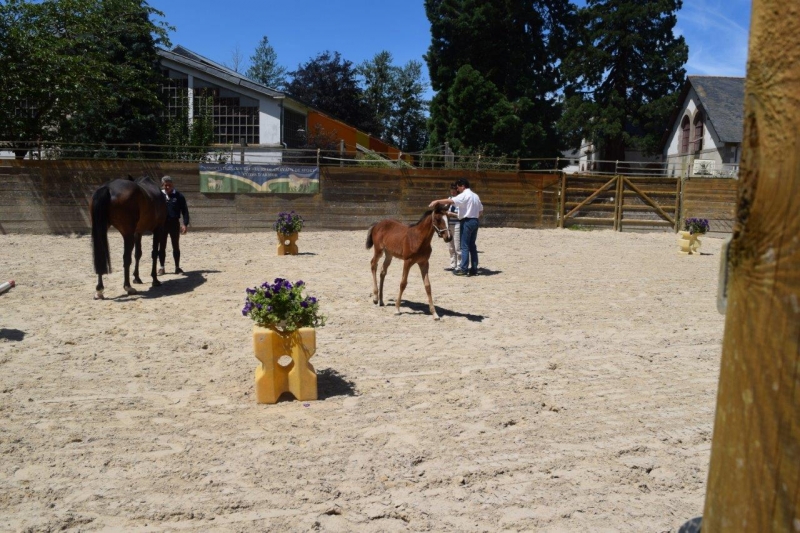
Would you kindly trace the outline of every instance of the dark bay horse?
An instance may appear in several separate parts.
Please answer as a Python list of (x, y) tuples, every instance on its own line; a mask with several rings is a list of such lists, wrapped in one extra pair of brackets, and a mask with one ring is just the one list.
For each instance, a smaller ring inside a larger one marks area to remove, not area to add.
[(135, 256), (134, 283), (143, 283), (139, 277), (139, 261), (142, 255), (141, 244), (142, 233), (153, 232), (152, 267), (151, 274), (154, 287), (162, 284), (157, 280), (156, 264), (159, 244), (167, 215), (166, 200), (159, 186), (151, 178), (144, 177), (134, 181), (130, 179), (116, 179), (105, 184), (95, 191), (90, 202), (90, 209), (92, 224), (92, 241), (95, 272), (98, 276), (95, 299), (103, 299), (104, 288), (102, 276), (111, 272), (108, 238), (108, 227), (113, 226), (122, 234), (124, 242), (123, 262), (125, 273), (123, 289), (129, 294), (137, 294), (130, 284), (129, 273), (131, 262), (131, 255), (135, 246)]
[[(407, 279), (410, 268), (415, 264), (419, 265), (428, 299), (431, 313), (435, 321), (439, 319), (433, 303), (428, 273), (430, 256), (432, 251), (431, 243), (434, 232), (447, 243), (451, 241), (445, 206), (437, 205), (435, 209), (426, 211), (416, 224), (409, 226), (396, 220), (386, 219), (375, 224), (369, 228), (366, 243), (367, 250), (374, 246), (374, 253), (371, 263), (373, 282), (373, 303), (383, 306), (383, 291), (385, 276), (393, 258), (397, 257), (404, 261), (399, 294), (396, 300), (396, 314), (400, 314), (400, 305), (403, 292), (407, 285)], [(376, 272), (379, 259), (383, 253), (384, 257), (380, 275), (380, 287), (378, 287)]]

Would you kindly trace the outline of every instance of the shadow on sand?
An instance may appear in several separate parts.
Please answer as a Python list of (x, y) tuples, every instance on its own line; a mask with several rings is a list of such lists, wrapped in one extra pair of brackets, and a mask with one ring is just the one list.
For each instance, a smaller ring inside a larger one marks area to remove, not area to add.
[(0, 340), (7, 340), (17, 342), (24, 340), (25, 332), (17, 329), (12, 329), (0, 328)]
[(218, 273), (221, 271), (215, 270), (198, 270), (194, 271), (187, 271), (183, 274), (179, 275), (164, 275), (160, 276), (159, 280), (163, 284), (159, 287), (148, 286), (150, 282), (150, 277), (141, 276), (145, 284), (141, 285), (133, 284), (139, 293), (132, 295), (124, 294), (108, 299), (119, 302), (125, 302), (140, 298), (145, 299), (158, 298), (187, 293), (193, 291), (207, 281), (206, 274)]
[[(455, 317), (465, 318), (470, 321), (477, 322), (482, 322), (486, 317), (482, 315), (478, 315), (458, 312), (445, 308), (435, 304), (435, 307), (440, 317), (450, 316)], [(411, 309), (416, 314), (423, 314), (430, 315), (429, 306), (427, 302), (414, 302), (403, 300), (401, 303), (401, 309), (405, 307)], [(391, 299), (386, 305), (386, 307), (393, 307), (395, 302)]]
[[(341, 396), (356, 396), (357, 394), (354, 383), (335, 370), (330, 368), (317, 371), (317, 378), (318, 400), (323, 400), (334, 397)], [(284, 392), (278, 399), (278, 403), (296, 401), (291, 392)]]

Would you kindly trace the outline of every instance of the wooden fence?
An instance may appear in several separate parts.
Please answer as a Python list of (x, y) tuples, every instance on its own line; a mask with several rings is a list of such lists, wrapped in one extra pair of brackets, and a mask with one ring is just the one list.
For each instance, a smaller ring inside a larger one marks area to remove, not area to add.
[(659, 177), (611, 176), (563, 174), (561, 186), (561, 196), (564, 200), (560, 205), (559, 227), (570, 227), (611, 228), (618, 231), (666, 228), (677, 231), (686, 217), (708, 218), (712, 232), (731, 232), (735, 208), (738, 181), (731, 179)]
[(554, 228), (557, 224), (560, 174), (549, 174), (431, 170), (378, 169), (343, 167), (321, 167), (320, 194), (236, 194), (200, 193), (198, 165), (190, 164), (108, 161), (4, 161), (0, 168), (0, 233), (66, 234), (90, 231), (89, 200), (94, 190), (108, 180), (119, 177), (145, 175), (157, 178), (167, 174), (173, 177), (177, 188), (187, 196), (194, 231), (248, 232), (270, 230), (278, 212), (294, 210), (303, 215), (308, 230), (344, 230), (365, 229), (380, 219), (390, 217), (409, 223), (417, 221), (431, 200), (445, 197), (449, 194), (448, 185), (459, 177), (466, 177), (485, 205), (484, 226), (503, 226), (525, 228)]
[(308, 230), (345, 230), (364, 229), (377, 220), (390, 217), (409, 223), (416, 221), (432, 199), (447, 197), (449, 183), (460, 177), (467, 177), (485, 205), (485, 215), (482, 224), (487, 227), (551, 228), (575, 225), (619, 229), (671, 229), (685, 217), (701, 217), (710, 219), (712, 231), (726, 232), (731, 230), (736, 197), (736, 180), (690, 178), (681, 182), (674, 178), (647, 178), (627, 176), (590, 176), (534, 173), (419, 169), (380, 169), (341, 167), (321, 167), (320, 194), (228, 194), (199, 192), (199, 166), (193, 164), (105, 161), (4, 161), (0, 168), (0, 233), (66, 234), (88, 232), (90, 228), (89, 199), (94, 190), (106, 181), (117, 177), (146, 175), (156, 178), (169, 174), (188, 199), (194, 231), (246, 232), (270, 230), (278, 212), (294, 210), (303, 215)]

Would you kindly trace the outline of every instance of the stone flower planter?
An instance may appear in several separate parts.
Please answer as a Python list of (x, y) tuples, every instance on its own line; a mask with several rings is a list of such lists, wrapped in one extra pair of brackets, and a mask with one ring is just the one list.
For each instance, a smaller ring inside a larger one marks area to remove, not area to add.
[(278, 244), (277, 247), (277, 255), (281, 256), (286, 255), (297, 255), (299, 250), (296, 242), (300, 233), (296, 232), (287, 235), (277, 231)]
[(697, 238), (699, 234), (693, 234), (688, 231), (680, 231), (677, 240), (679, 248), (679, 253), (688, 255), (699, 254), (699, 249), (701, 245), (701, 241)]
[(318, 399), (316, 371), (309, 361), (316, 351), (316, 330), (312, 328), (302, 328), (290, 333), (285, 333), (255, 325), (253, 329), (253, 344), (255, 356), (261, 363), (255, 370), (255, 387), (257, 403), (275, 404), (282, 393), (289, 392), (298, 400), (305, 401)]

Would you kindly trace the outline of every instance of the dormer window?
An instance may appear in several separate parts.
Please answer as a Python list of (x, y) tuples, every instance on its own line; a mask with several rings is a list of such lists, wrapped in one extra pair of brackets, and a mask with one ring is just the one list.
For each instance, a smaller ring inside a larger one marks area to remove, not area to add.
[(703, 125), (702, 114), (698, 114), (694, 120), (693, 127), (693, 137), (694, 151), (697, 152), (701, 151), (703, 148), (703, 144), (704, 130)]
[(681, 123), (681, 148), (680, 153), (685, 154), (689, 152), (690, 138), (690, 121), (688, 116), (685, 116)]

